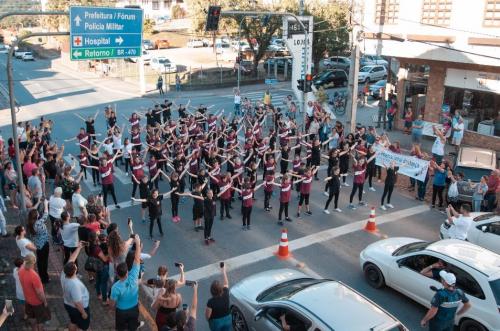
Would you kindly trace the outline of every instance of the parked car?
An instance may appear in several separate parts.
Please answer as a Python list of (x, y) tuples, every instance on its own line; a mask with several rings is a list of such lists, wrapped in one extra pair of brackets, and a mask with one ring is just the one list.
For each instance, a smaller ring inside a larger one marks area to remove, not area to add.
[(387, 69), (389, 64), (388, 61), (383, 58), (383, 57), (375, 55), (365, 55), (361, 58), (364, 58), (374, 64), (382, 65), (386, 67)]
[(270, 67), (270, 69), (269, 69), (271, 73), (274, 73), (274, 68), (275, 64), (277, 65), (277, 69), (278, 73), (284, 73), (285, 64), (287, 64), (287, 69), (289, 74), (290, 73), (291, 75), (292, 65), (292, 59), (290, 58), (268, 58), (264, 63), (263, 65), (266, 72), (268, 71), (268, 67)]
[(355, 331), (378, 330), (408, 330), (403, 324), (378, 305), (341, 282), (327, 279), (316, 279), (296, 270), (288, 269), (279, 269), (266, 271), (250, 276), (236, 284), (230, 289), (230, 307), (233, 327), (234, 331), (278, 331), (282, 330), (280, 318), (284, 313), (288, 324), (294, 326), (293, 330), (344, 330)]
[(174, 73), (177, 71), (176, 64), (172, 62), (168, 59), (166, 57), (160, 56), (162, 57), (153, 57), (150, 62), (150, 67), (154, 70), (161, 73)]
[(373, 84), (369, 86), (369, 92), (371, 96), (375, 99), (379, 99), (381, 95), (382, 90), (385, 89), (387, 81), (384, 79), (385, 80), (380, 80)]
[(349, 58), (340, 56), (335, 56), (333, 57), (327, 58), (323, 60), (323, 66), (333, 69), (340, 69), (344, 70), (348, 72), (350, 67), (350, 63), (351, 63)]
[[(460, 147), (454, 163), (453, 171), (457, 173), (463, 173), (465, 179), (469, 180), (473, 183), (478, 183), (481, 177), (490, 175), (491, 171), (497, 168), (497, 159), (496, 152), (493, 150), (483, 148), (471, 147)], [(472, 201), (473, 189), (467, 180), (458, 182), (458, 186), (459, 196), (458, 195), (459, 202), (466, 202), (471, 203)]]
[(455, 317), (455, 325), (459, 326), (459, 331), (473, 331), (500, 330), (499, 308), (500, 304), (500, 255), (471, 243), (462, 240), (448, 239), (430, 243), (419, 239), (403, 237), (396, 237), (388, 239), (380, 240), (366, 247), (360, 254), (360, 264), (367, 281), (372, 287), (380, 288), (386, 285), (398, 291), (424, 306), (429, 308), (434, 292), (431, 287), (442, 287), (440, 281), (420, 273), (423, 269), (441, 260), (446, 264), (446, 270), (456, 276), (456, 286), (465, 292), (471, 303), (471, 308), (463, 314)]
[(22, 56), (22, 60), (25, 61), (34, 61), (35, 59), (32, 52), (24, 52), (24, 54)]
[(2, 45), (4, 44), (0, 45), (0, 54), (7, 54), (9, 50), (10, 49), (5, 46), (7, 45)]
[(313, 77), (313, 84), (318, 88), (322, 86), (324, 88), (333, 88), (339, 86), (347, 86), (348, 78), (347, 74), (344, 70), (337, 69), (333, 70), (327, 70), (320, 73)]
[(164, 39), (159, 39), (155, 41), (155, 48), (158, 49), (169, 48), (170, 46), (168, 40)]
[(144, 38), (142, 42), (143, 46), (143, 49), (148, 50), (154, 49), (155, 47), (155, 45), (150, 41), (152, 40), (145, 39)]
[(240, 50), (243, 52), (251, 51), (251, 49), (250, 45), (247, 41), (241, 40), (239, 43), (240, 46), (238, 46), (238, 42), (237, 40), (233, 42), (232, 47), (235, 52), (239, 52), (237, 51)]
[[(478, 212), (469, 214), (474, 220), (467, 233), (467, 241), (492, 251), (500, 255), (500, 217), (492, 213)], [(450, 225), (446, 219), (440, 228), (440, 239), (446, 239), (450, 238), (449, 230), (454, 225)]]
[[(149, 64), (151, 60), (151, 55), (148, 51), (144, 50), (143, 51), (141, 56), (144, 64)], [(139, 57), (132, 57), (134, 58), (129, 58), (129, 61), (136, 63), (138, 62)]]
[(287, 50), (287, 48), (283, 46), (276, 44), (270, 44), (267, 49), (268, 52), (276, 52), (285, 53)]
[(385, 67), (381, 65), (370, 65), (362, 67), (359, 71), (358, 76), (358, 82), (362, 82), (366, 83), (367, 82), (376, 81), (387, 78), (387, 71)]
[(213, 46), (213, 39), (208, 38), (204, 38), (202, 39), (203, 45), (203, 47), (209, 47)]
[(373, 65), (376, 63), (374, 63), (370, 60), (366, 58), (362, 57), (361, 57), (359, 61), (360, 62), (359, 67), (361, 68), (368, 65)]
[[(241, 68), (241, 69), (240, 73), (243, 75), (249, 75), (252, 73), (254, 66), (254, 65), (253, 61), (249, 60), (243, 60), (240, 62)], [(237, 68), (236, 65), (235, 68)]]
[(25, 52), (27, 52), (26, 50), (18, 48), (19, 49), (15, 49), (14, 53), (14, 57), (17, 59), (22, 59), (23, 56)]
[(203, 40), (199, 39), (189, 39), (187, 43), (187, 47), (191, 48), (204, 47), (204, 45)]

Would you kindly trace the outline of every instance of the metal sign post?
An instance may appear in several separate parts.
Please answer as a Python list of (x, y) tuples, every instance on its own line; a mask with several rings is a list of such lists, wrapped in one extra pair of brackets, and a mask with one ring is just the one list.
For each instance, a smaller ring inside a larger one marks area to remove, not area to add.
[(71, 60), (81, 60), (104, 59), (138, 57), (142, 56), (142, 40), (143, 18), (143, 10), (138, 8), (117, 8), (95, 7), (75, 7), (70, 7), (70, 56)]

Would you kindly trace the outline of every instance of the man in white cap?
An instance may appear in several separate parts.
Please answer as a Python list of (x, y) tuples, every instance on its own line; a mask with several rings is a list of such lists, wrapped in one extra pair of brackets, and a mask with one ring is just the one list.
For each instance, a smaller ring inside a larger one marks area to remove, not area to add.
[[(429, 331), (453, 331), (454, 325), (455, 314), (460, 315), (466, 312), (471, 306), (469, 300), (465, 295), (463, 291), (455, 287), (456, 279), (454, 274), (441, 269), (439, 274), (443, 288), (436, 291), (436, 293), (431, 301), (431, 307), (421, 322), (421, 326), (425, 327), (429, 321)], [(461, 302), (464, 305), (456, 312)]]

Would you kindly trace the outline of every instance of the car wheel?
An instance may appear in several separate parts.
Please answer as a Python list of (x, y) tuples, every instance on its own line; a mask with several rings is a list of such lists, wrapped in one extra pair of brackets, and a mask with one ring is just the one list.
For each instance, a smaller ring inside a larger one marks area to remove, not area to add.
[(248, 331), (248, 327), (245, 319), (242, 312), (235, 306), (232, 306), (231, 309), (232, 325), (234, 330), (237, 331)]
[(385, 81), (387, 79), (387, 75), (384, 75), (383, 78)]
[(487, 330), (484, 326), (474, 320), (468, 319), (460, 323), (459, 330), (460, 331), (487, 331)]
[(385, 286), (385, 280), (383, 275), (381, 271), (376, 265), (369, 263), (365, 265), (363, 269), (365, 277), (370, 286), (374, 287), (375, 288), (381, 288)]

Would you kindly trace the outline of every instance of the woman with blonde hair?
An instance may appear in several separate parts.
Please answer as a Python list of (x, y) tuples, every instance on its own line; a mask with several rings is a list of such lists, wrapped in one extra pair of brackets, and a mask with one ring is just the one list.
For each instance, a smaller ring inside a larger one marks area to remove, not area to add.
[(153, 309), (157, 309), (156, 317), (155, 319), (158, 330), (161, 330), (164, 325), (166, 325), (168, 316), (175, 311), (181, 306), (182, 302), (182, 296), (176, 292), (177, 280), (170, 279), (165, 282), (164, 288), (164, 293), (157, 296), (157, 297), (152, 305)]

